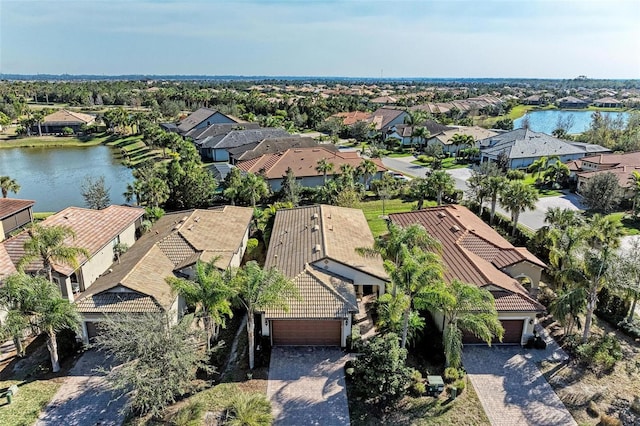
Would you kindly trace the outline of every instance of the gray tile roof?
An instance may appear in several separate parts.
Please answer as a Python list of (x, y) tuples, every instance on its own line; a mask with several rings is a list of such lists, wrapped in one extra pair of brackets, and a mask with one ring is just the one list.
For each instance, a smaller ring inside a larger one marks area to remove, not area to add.
[(101, 313), (105, 314), (120, 313), (136, 313), (161, 312), (162, 310), (152, 297), (137, 292), (129, 291), (121, 286), (122, 291), (117, 291), (100, 293), (84, 299), (76, 303), (78, 311), (82, 313)]
[(592, 152), (609, 152), (609, 150), (598, 145), (590, 145), (587, 147), (583, 144), (575, 144), (552, 136), (544, 133), (535, 132), (528, 129), (519, 129), (500, 134), (481, 140), (480, 145), (483, 154), (491, 156), (497, 156), (500, 152), (505, 151), (508, 155), (510, 159), (525, 158), (532, 158), (557, 155), (560, 156), (591, 153)]
[(300, 300), (289, 299), (289, 310), (277, 309), (265, 309), (265, 318), (270, 319), (340, 319), (348, 317), (351, 312), (358, 312), (357, 301), (353, 284), (342, 277), (332, 274), (315, 267), (307, 265), (302, 273), (295, 277), (294, 282), (299, 291)]
[(233, 118), (227, 116), (218, 111), (207, 108), (200, 108), (189, 115), (178, 124), (178, 129), (181, 133), (185, 133), (189, 131), (211, 117), (216, 114), (220, 114), (226, 117), (230, 120), (235, 121)]
[(225, 134), (235, 129), (259, 129), (260, 125), (257, 123), (222, 123), (218, 124), (213, 124), (207, 127), (201, 128), (193, 129), (183, 135), (192, 139), (197, 142), (209, 137)]
[(227, 133), (205, 138), (199, 143), (201, 147), (217, 149), (234, 148), (271, 138), (292, 136), (283, 129), (273, 128), (262, 128), (260, 129), (232, 130)]

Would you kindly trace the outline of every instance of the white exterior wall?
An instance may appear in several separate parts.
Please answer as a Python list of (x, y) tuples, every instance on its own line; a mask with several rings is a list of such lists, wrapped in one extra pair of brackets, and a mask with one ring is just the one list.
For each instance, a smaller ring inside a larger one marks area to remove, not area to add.
[(316, 267), (327, 270), (335, 274), (349, 279), (353, 282), (354, 286), (363, 285), (374, 285), (379, 287), (379, 295), (385, 294), (386, 281), (355, 269), (340, 263), (334, 261), (330, 259), (325, 259), (314, 263)]
[(352, 320), (351, 322), (352, 315), (350, 315), (342, 321), (341, 345), (341, 347), (346, 347), (347, 343), (347, 339), (351, 334)]
[(244, 255), (246, 251), (248, 239), (249, 239), (250, 224), (245, 231), (241, 244), (241, 245), (233, 255), (229, 266), (235, 268), (240, 267), (241, 262)]

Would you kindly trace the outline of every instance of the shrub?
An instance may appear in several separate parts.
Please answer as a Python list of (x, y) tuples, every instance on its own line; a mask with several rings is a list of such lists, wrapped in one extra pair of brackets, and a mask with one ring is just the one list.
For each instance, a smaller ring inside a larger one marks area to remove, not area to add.
[(360, 330), (360, 327), (357, 325), (353, 325), (351, 328), (351, 334), (347, 339), (347, 344), (349, 348), (353, 351), (357, 351), (360, 350), (362, 342)]
[(73, 135), (74, 132), (72, 128), (68, 127), (64, 127), (61, 129), (61, 133), (66, 136)]
[(581, 361), (584, 363), (605, 371), (612, 369), (617, 361), (621, 360), (623, 356), (620, 344), (613, 333), (600, 338), (593, 339), (586, 343), (577, 346), (575, 351)]
[(453, 383), (453, 387), (457, 388), (457, 391), (458, 395), (462, 394), (462, 393), (466, 387), (466, 380), (464, 379), (460, 379)]
[(526, 178), (526, 174), (524, 171), (520, 170), (509, 170), (506, 174), (507, 179), (512, 180), (523, 180)]
[(459, 379), (460, 377), (460, 373), (458, 369), (453, 367), (447, 367), (444, 372), (444, 379), (446, 383), (451, 383)]
[(153, 223), (154, 223), (162, 217), (165, 213), (165, 212), (162, 208), (158, 207), (145, 207), (145, 218)]
[(204, 413), (204, 407), (202, 403), (198, 402), (192, 402), (180, 409), (172, 418), (172, 423), (178, 426), (197, 426), (201, 424)]
[(617, 324), (617, 327), (630, 337), (636, 338), (640, 338), (640, 322), (635, 320), (631, 322), (624, 320)]
[(233, 399), (227, 410), (228, 420), (222, 424), (230, 426), (270, 426), (273, 421), (273, 417), (271, 413), (271, 403), (266, 399), (265, 395), (257, 393), (239, 393)]
[(605, 414), (602, 414), (600, 418), (600, 423), (599, 421), (598, 425), (605, 426), (622, 426), (622, 422), (617, 418), (613, 416)]
[(417, 382), (413, 384), (411, 388), (413, 393), (417, 396), (420, 396), (426, 393), (426, 385), (422, 382)]

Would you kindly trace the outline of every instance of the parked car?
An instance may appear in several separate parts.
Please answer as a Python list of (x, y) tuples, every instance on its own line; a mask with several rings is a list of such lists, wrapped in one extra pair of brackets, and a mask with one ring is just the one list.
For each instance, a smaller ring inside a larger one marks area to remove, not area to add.
[(402, 173), (390, 170), (390, 171), (386, 172), (389, 173), (394, 179), (407, 181), (411, 180), (410, 178), (402, 174)]

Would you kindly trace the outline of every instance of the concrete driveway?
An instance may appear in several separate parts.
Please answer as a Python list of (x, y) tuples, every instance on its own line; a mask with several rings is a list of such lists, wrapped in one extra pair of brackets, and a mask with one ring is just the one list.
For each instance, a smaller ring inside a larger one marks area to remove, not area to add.
[(523, 349), (518, 346), (465, 346), (463, 354), (463, 363), (488, 418), (493, 426), (511, 426), (528, 425), (543, 426), (576, 425), (576, 422), (539, 370), (536, 363), (546, 359), (553, 362), (561, 362), (566, 359), (566, 355), (551, 338), (545, 337), (549, 345), (546, 350)]
[(273, 347), (271, 355), (267, 395), (272, 404), (276, 425), (296, 425), (348, 426), (350, 422), (344, 373), (344, 364), (348, 358), (339, 348), (309, 347)]
[(118, 426), (122, 424), (124, 418), (120, 413), (125, 404), (126, 398), (115, 399), (119, 394), (112, 392), (103, 376), (93, 371), (99, 367), (108, 368), (108, 362), (103, 354), (93, 350), (84, 353), (71, 370), (68, 377), (40, 416), (35, 426), (63, 425), (68, 426), (89, 426), (93, 425), (108, 426)]

